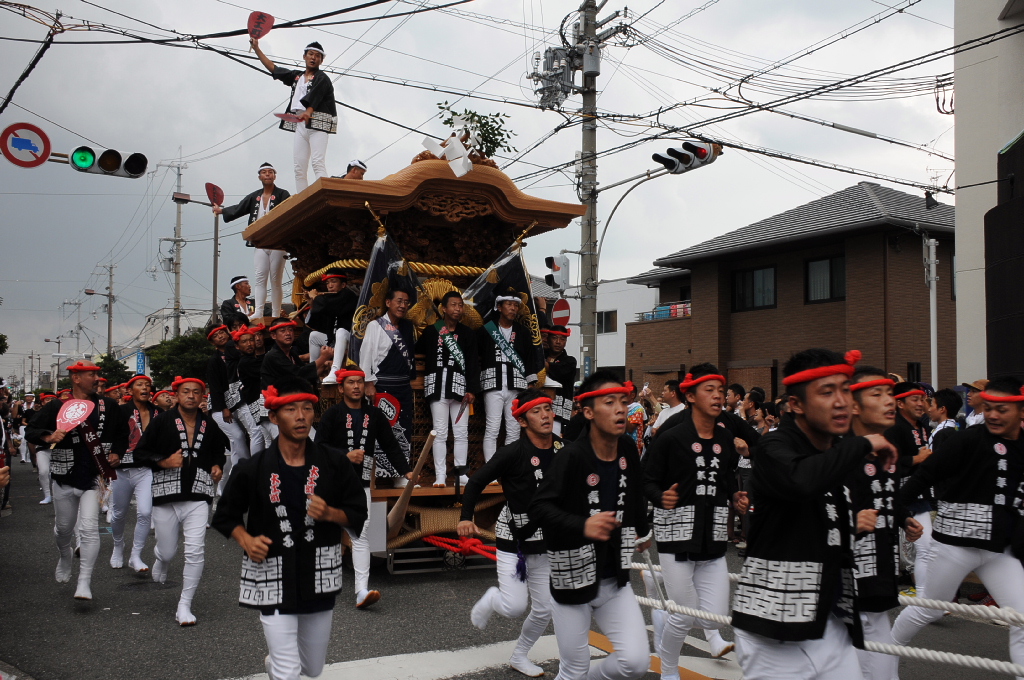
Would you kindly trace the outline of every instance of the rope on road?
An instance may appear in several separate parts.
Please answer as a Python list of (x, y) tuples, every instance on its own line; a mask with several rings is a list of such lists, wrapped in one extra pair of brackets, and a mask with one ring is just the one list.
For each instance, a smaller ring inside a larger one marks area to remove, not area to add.
[(480, 539), (461, 537), (454, 539), (437, 536), (427, 536), (422, 538), (423, 541), (436, 547), (466, 556), (473, 554), (477, 554), (496, 561), (496, 547), (484, 544)]
[[(975, 621), (997, 621), (1024, 628), (1024, 614), (1011, 608), (982, 605), (968, 605), (918, 597), (910, 597), (899, 595), (899, 604), (906, 606), (913, 606), (944, 611)], [(632, 568), (639, 570), (649, 570), (648, 565), (638, 562), (632, 562)], [(739, 580), (740, 574), (730, 573), (730, 580), (734, 582)], [(660, 565), (653, 565), (654, 571), (658, 572), (662, 571)]]

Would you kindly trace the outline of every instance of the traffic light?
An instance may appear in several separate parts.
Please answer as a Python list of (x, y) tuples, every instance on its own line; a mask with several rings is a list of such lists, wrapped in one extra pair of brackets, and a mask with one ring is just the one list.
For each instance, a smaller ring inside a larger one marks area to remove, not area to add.
[(550, 256), (545, 258), (545, 265), (552, 272), (545, 276), (545, 282), (549, 287), (561, 293), (571, 287), (569, 258), (564, 255), (558, 255), (556, 256)]
[(672, 174), (681, 174), (711, 163), (722, 153), (722, 146), (712, 143), (684, 141), (681, 147), (669, 148), (665, 154), (659, 153), (652, 154), (652, 159), (661, 164)]
[(69, 163), (76, 171), (130, 178), (138, 178), (144, 175), (148, 166), (148, 159), (142, 153), (133, 153), (123, 160), (122, 153), (109, 148), (97, 156), (96, 152), (89, 146), (79, 146), (69, 156)]

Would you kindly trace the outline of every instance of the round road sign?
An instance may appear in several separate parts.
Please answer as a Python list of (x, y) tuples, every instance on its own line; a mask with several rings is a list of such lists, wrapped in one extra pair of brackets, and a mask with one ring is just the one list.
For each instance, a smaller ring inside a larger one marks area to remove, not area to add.
[(37, 126), (27, 123), (16, 123), (4, 129), (0, 136), (0, 151), (11, 163), (23, 168), (29, 168), (38, 167), (48, 160), (51, 152), (51, 143), (47, 135)]
[(567, 326), (570, 319), (570, 306), (568, 301), (564, 299), (559, 299), (554, 304), (552, 310), (551, 319), (552, 323), (556, 325)]

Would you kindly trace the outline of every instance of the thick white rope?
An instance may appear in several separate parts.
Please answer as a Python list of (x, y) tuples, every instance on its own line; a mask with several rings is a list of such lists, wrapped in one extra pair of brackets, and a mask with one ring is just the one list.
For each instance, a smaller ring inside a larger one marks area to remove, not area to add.
[[(1024, 628), (1024, 614), (1010, 608), (981, 605), (967, 605), (918, 597), (908, 597), (900, 595), (898, 599), (900, 604), (906, 606), (913, 606), (949, 612), (976, 621), (997, 621)], [(641, 570), (650, 570), (648, 565), (638, 562), (633, 562), (631, 568)], [(738, 581), (741, 575), (731, 573), (729, 576), (731, 581)], [(655, 571), (661, 571), (660, 565), (652, 565)]]
[[(1008, 662), (947, 652), (865, 641), (864, 648), (869, 651), (905, 657), (920, 660), (985, 670), (1015, 676), (1024, 676), (1024, 666)], [(656, 609), (662, 609), (699, 619), (730, 625), (732, 617), (680, 606), (670, 600), (663, 604), (660, 600), (637, 596), (638, 603)]]

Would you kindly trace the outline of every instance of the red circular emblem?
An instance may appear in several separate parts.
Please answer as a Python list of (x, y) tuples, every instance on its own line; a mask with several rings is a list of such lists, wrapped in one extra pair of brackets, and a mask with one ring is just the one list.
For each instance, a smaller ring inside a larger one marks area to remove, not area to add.
[(726, 427), (724, 423), (725, 422), (718, 421), (717, 424), (718, 426), (724, 428)]
[(892, 464), (886, 468), (886, 472), (890, 474), (895, 474), (897, 469), (895, 464)]
[(540, 461), (539, 457), (535, 456), (531, 458), (531, 464), (534, 466), (539, 466), (540, 462)]
[(715, 454), (719, 454), (722, 452), (722, 448), (719, 444), (715, 443), (713, 446), (713, 451)]
[(691, 449), (696, 453), (701, 453), (702, 451), (702, 446), (699, 442), (695, 442), (691, 445)]
[(875, 465), (871, 463), (866, 463), (864, 469), (864, 471), (867, 476), (872, 477), (876, 475), (877, 470)]
[(626, 470), (627, 468), (627, 462), (625, 457), (620, 457), (619, 462), (619, 466), (622, 470)]
[(1000, 455), (1004, 455), (1008, 452), (1006, 447), (1003, 443), (999, 442), (994, 445), (994, 451)]
[(587, 478), (587, 484), (592, 487), (596, 486), (599, 482), (599, 476), (595, 473), (591, 473)]

